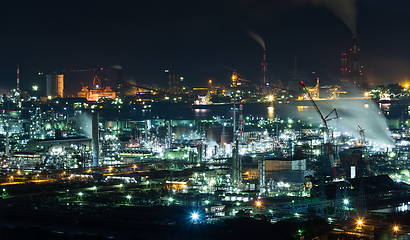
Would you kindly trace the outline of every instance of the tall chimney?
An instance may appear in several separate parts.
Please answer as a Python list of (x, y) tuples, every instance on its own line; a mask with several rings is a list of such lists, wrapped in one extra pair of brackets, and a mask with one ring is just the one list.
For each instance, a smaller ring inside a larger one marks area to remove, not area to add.
[(348, 81), (347, 66), (347, 58), (346, 53), (342, 53), (341, 62), (341, 83), (342, 87), (346, 87), (348, 85)]
[(17, 65), (17, 91), (21, 90), (19, 88), (19, 65)]
[(261, 81), (262, 89), (263, 93), (268, 93), (269, 84), (268, 79), (267, 70), (266, 53), (266, 48), (264, 48), (263, 51), (263, 60), (261, 66), (262, 64), (262, 68)]
[(352, 60), (351, 80), (351, 84), (352, 84), (355, 86), (361, 86), (361, 81), (360, 77), (361, 73), (360, 67), (358, 61), (358, 53), (360, 50), (357, 46), (357, 37), (353, 37), (353, 48), (349, 50), (351, 50), (353, 59)]

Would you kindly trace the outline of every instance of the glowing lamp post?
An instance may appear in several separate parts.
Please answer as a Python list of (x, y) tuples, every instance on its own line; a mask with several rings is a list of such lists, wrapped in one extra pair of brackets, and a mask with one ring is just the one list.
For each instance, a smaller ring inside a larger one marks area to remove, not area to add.
[(363, 220), (359, 219), (357, 222), (357, 229), (361, 230), (363, 226), (364, 223)]

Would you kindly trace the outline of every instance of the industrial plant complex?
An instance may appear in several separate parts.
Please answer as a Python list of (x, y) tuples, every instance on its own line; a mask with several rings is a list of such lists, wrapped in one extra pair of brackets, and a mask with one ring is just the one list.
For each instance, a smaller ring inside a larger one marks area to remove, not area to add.
[(0, 239), (165, 239), (169, 240), (202, 239), (355, 240), (410, 240), (410, 83), (408, 33), (402, 29), (410, 18), (405, 10), (409, 3), (401, 0), (385, 6), (379, 1), (340, 0), (218, 1), (120, 1), (35, 3), (16, 5), (11, 1), (5, 2), (0, 14), (2, 20), (0, 47)]
[[(405, 211), (408, 205), (410, 177), (407, 167), (409, 150), (408, 133), (408, 85), (369, 86), (363, 83), (361, 68), (358, 59), (357, 37), (354, 37), (350, 57), (342, 52), (340, 85), (321, 85), (319, 78), (304, 81), (298, 75), (295, 57), (294, 73), (287, 87), (279, 81), (269, 82), (265, 48), (263, 47), (261, 81), (255, 82), (247, 79), (235, 69), (226, 84), (218, 85), (209, 80), (207, 86), (187, 86), (183, 77), (165, 70), (169, 83), (167, 87), (124, 81), (123, 69), (98, 69), (80, 70), (94, 73), (92, 86), (79, 86), (77, 96), (69, 96), (64, 91), (64, 72), (43, 75), (46, 86), (46, 96), (37, 96), (35, 91), (29, 94), (20, 90), (20, 69), (17, 65), (17, 88), (2, 96), (0, 129), (2, 138), (1, 176), (2, 194), (0, 211), (2, 218), (20, 222), (28, 214), (30, 219), (45, 227), (52, 222), (58, 229), (66, 227), (65, 232), (85, 226), (106, 228), (107, 232), (113, 226), (140, 224), (172, 226), (188, 222), (199, 225), (216, 224), (243, 217), (267, 221), (274, 226), (287, 221), (298, 223), (320, 218), (324, 220), (335, 234), (351, 235), (379, 239), (383, 236), (405, 236), (410, 230), (407, 226), (398, 227), (382, 218), (380, 214)], [(300, 238), (313, 236), (309, 229), (301, 227), (294, 234)], [(398, 116), (390, 107), (394, 104), (405, 107)], [(106, 75), (110, 72), (118, 77), (110, 79)], [(159, 233), (147, 233), (157, 239)], [(306, 82), (317, 83), (309, 87)]]

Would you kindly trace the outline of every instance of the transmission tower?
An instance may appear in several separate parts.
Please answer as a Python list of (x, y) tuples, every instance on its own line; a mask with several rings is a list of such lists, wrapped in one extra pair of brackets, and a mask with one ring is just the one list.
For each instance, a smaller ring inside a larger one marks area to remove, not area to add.
[(346, 182), (343, 181), (336, 185), (336, 190), (335, 209), (335, 216), (343, 219), (347, 219), (349, 216), (349, 205), (348, 194), (348, 190)]
[(364, 186), (363, 175), (359, 176), (359, 192), (357, 204), (357, 209), (358, 215), (362, 220), (367, 214), (367, 212), (366, 199)]
[(319, 201), (317, 205), (316, 206), (316, 215), (322, 217), (324, 217), (328, 215), (328, 211), (326, 201), (327, 200), (325, 188), (324, 182), (321, 182), (319, 185), (318, 195), (319, 199)]

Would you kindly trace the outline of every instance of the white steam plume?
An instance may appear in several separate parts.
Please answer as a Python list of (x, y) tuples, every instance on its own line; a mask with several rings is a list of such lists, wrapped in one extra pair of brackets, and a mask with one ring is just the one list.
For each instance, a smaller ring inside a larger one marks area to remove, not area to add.
[(259, 43), (264, 49), (265, 47), (265, 45), (264, 41), (259, 35), (252, 31), (248, 28), (244, 26), (245, 31), (247, 32), (249, 36)]
[(110, 68), (113, 69), (122, 69), (122, 67), (118, 64), (114, 64), (116, 65), (111, 65)]
[(82, 113), (77, 115), (77, 124), (79, 128), (78, 131), (81, 133), (85, 134), (86, 137), (91, 138), (92, 138), (92, 116), (88, 113)]
[[(353, 136), (359, 137), (358, 125), (365, 130), (364, 133), (366, 140), (378, 143), (380, 145), (392, 146), (395, 143), (391, 140), (385, 117), (381, 110), (377, 106), (375, 103), (369, 100), (362, 99), (354, 100), (345, 100), (341, 99), (339, 100), (332, 100), (331, 103), (338, 113), (339, 118), (340, 119), (328, 122), (328, 125), (338, 129), (336, 131), (352, 133)], [(327, 113), (328, 110), (323, 109), (323, 113)], [(318, 105), (322, 101), (317, 101)]]
[(356, 17), (357, 11), (356, 4), (356, 0), (293, 0), (294, 2), (312, 4), (316, 6), (322, 6), (326, 8), (343, 21), (348, 27), (354, 36), (356, 36)]

